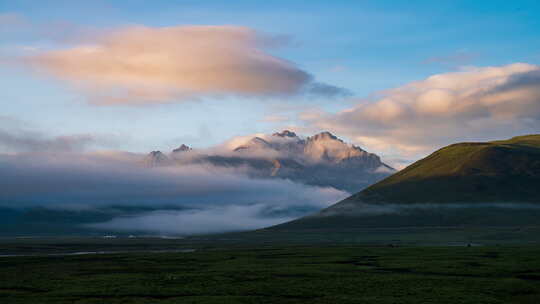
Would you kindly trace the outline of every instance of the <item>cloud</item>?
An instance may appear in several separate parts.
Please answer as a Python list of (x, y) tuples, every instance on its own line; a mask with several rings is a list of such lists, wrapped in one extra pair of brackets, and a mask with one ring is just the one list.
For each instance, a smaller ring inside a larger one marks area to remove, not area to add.
[[(13, 155), (0, 155), (0, 180), (2, 187), (0, 194), (0, 208), (19, 209), (44, 208), (50, 210), (78, 210), (88, 212), (94, 210), (104, 214), (108, 212), (115, 217), (109, 222), (91, 225), (95, 228), (184, 234), (248, 229), (263, 227), (319, 210), (346, 197), (348, 193), (331, 188), (310, 186), (281, 179), (259, 179), (247, 177), (241, 169), (215, 167), (208, 164), (146, 168), (142, 164), (143, 155), (123, 152), (77, 153), (41, 153), (21, 153)], [(130, 210), (122, 214), (122, 210)]]
[(96, 138), (89, 134), (72, 135), (66, 136), (61, 136), (50, 138), (46, 138), (38, 133), (34, 133), (14, 134), (0, 129), (0, 150), (13, 152), (16, 151), (69, 151), (82, 150), (87, 146), (96, 142)]
[[(270, 201), (277, 205), (306, 205), (322, 207), (327, 200), (333, 200), (343, 196), (343, 192), (328, 188), (318, 188), (297, 184), (287, 180), (252, 179), (233, 169), (219, 168), (208, 165), (192, 165), (145, 168), (142, 164), (142, 156), (131, 153), (110, 152), (110, 153), (32, 153), (0, 156), (1, 178), (4, 182), (5, 189), (0, 194), (0, 200), (6, 204), (15, 201), (22, 205), (47, 204), (43, 201), (62, 203), (109, 205), (120, 204), (183, 205), (194, 205), (206, 203), (215, 204), (250, 204)], [(35, 197), (42, 198), (36, 202)]]
[(405, 156), (422, 155), (438, 147), (456, 142), (497, 139), (538, 132), (540, 125), (540, 67), (535, 65), (519, 63), (504, 66), (488, 67), (470, 67), (456, 72), (434, 75), (421, 81), (413, 82), (397, 88), (381, 92), (378, 98), (372, 101), (362, 100), (353, 107), (335, 114), (329, 113), (308, 113), (300, 117), (313, 128), (327, 129), (350, 137), (357, 142), (373, 150)]
[(88, 95), (91, 102), (104, 105), (123, 104), (141, 104), (195, 100), (208, 97), (239, 96), (253, 97), (286, 96), (301, 94), (313, 94), (327, 97), (346, 94), (345, 90), (326, 84), (315, 82), (314, 77), (291, 62), (271, 55), (266, 50), (285, 44), (288, 40), (282, 36), (265, 35), (247, 27), (233, 26), (184, 26), (162, 27), (131, 26), (104, 32), (74, 47), (49, 51), (24, 57), (20, 61), (40, 71), (45, 71), (71, 83)]
[(269, 206), (262, 204), (255, 205), (237, 205), (223, 206), (204, 209), (194, 209), (181, 211), (175, 210), (163, 210), (144, 213), (136, 216), (118, 217), (106, 222), (88, 225), (89, 227), (103, 230), (114, 231), (132, 231), (136, 230), (164, 235), (176, 234), (189, 235), (196, 234), (215, 233), (247, 230), (270, 226), (292, 220), (295, 217), (278, 216), (280, 217), (269, 217), (264, 214), (265, 210)]
[(307, 92), (311, 95), (329, 98), (336, 97), (345, 97), (350, 96), (353, 94), (351, 92), (345, 89), (323, 83), (318, 82), (314, 82), (308, 86), (308, 88)]
[(49, 136), (37, 131), (28, 128), (28, 124), (20, 120), (4, 116), (0, 116), (0, 153), (33, 152), (53, 152), (82, 151), (93, 146), (111, 146), (115, 145), (115, 139), (111, 136), (98, 136), (90, 134), (77, 134), (57, 136)]

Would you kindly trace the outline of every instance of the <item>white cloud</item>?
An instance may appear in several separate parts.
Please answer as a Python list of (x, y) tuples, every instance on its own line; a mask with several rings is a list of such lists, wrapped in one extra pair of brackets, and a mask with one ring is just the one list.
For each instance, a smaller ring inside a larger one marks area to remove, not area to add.
[(271, 55), (265, 50), (284, 44), (284, 37), (265, 35), (247, 27), (233, 26), (177, 26), (160, 28), (141, 26), (133, 26), (100, 33), (74, 47), (49, 51), (25, 57), (23, 62), (39, 70), (46, 71), (73, 84), (89, 96), (92, 102), (106, 105), (115, 104), (133, 104), (182, 101), (199, 99), (211, 96), (254, 96), (258, 97), (292, 95), (304, 93), (326, 96), (339, 95), (346, 91), (336, 87), (316, 82), (310, 74), (304, 71), (291, 62)]
[(410, 83), (401, 87), (381, 92), (379, 98), (372, 101), (362, 100), (356, 106), (338, 113), (307, 113), (301, 117), (311, 128), (326, 129), (348, 136), (356, 142), (373, 150), (407, 157), (423, 155), (438, 147), (455, 142), (504, 138), (522, 134), (539, 132), (540, 124), (540, 67), (535, 65), (520, 63), (494, 67), (470, 67), (457, 72), (434, 75), (424, 80)]
[(205, 209), (194, 209), (182, 211), (174, 210), (165, 210), (149, 212), (135, 216), (115, 218), (107, 222), (88, 225), (89, 227), (112, 231), (140, 231), (161, 234), (181, 234), (186, 235), (248, 230), (266, 227), (285, 222), (294, 219), (294, 217), (281, 216), (277, 217), (271, 217), (265, 216), (264, 212), (268, 205), (260, 204), (255, 205), (233, 205), (212, 207)]

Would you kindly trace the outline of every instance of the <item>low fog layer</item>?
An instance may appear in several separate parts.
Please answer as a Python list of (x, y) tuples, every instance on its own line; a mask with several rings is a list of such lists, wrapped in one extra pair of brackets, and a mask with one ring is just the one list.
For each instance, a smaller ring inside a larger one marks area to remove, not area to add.
[[(106, 230), (122, 231), (131, 232), (137, 231), (155, 233), (162, 235), (177, 234), (199, 234), (232, 231), (238, 231), (266, 227), (289, 221), (295, 218), (295, 213), (285, 209), (285, 206), (276, 206), (261, 203), (254, 205), (238, 205), (212, 206), (202, 209), (178, 210), (160, 210), (143, 213), (133, 216), (119, 217), (103, 223), (89, 224), (88, 227)], [(287, 214), (280, 214), (272, 215), (273, 211), (283, 211)]]
[(145, 211), (114, 219), (105, 223), (95, 223), (94, 227), (104, 228), (109, 231), (126, 230), (131, 226), (144, 231), (182, 234), (239, 230), (264, 227), (323, 208), (346, 197), (348, 193), (331, 188), (309, 186), (281, 179), (257, 179), (246, 176), (242, 169), (217, 167), (207, 164), (183, 166), (145, 167), (142, 161), (143, 156), (129, 153), (27, 153), (0, 156), (0, 180), (4, 190), (0, 194), (0, 207), (13, 209), (44, 208), (52, 210), (84, 211), (117, 207), (144, 207)]

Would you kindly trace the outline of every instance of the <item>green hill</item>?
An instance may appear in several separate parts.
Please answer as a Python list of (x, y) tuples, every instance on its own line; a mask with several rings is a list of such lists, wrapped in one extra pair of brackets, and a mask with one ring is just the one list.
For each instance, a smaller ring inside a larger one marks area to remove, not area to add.
[(474, 226), (520, 226), (527, 225), (540, 226), (540, 135), (528, 135), (500, 141), (455, 144), (445, 147), (418, 161), (408, 167), (352, 196), (314, 215), (269, 228), (271, 230), (284, 230), (313, 229), (318, 231), (381, 227)]
[(443, 148), (378, 183), (374, 184), (363, 191), (352, 196), (347, 201), (360, 201), (370, 203), (442, 203), (503, 202), (525, 202), (540, 203), (540, 135), (518, 136), (508, 140), (479, 143), (464, 143), (454, 144)]

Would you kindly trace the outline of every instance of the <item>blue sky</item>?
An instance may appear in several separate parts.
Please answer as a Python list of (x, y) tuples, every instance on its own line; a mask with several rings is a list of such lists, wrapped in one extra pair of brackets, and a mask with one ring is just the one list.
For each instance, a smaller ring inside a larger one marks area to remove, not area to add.
[[(303, 96), (275, 97), (206, 97), (201, 101), (133, 106), (129, 105), (99, 106), (87, 103), (87, 96), (63, 81), (46, 74), (37, 74), (19, 66), (8, 64), (0, 65), (2, 116), (16, 119), (29, 128), (50, 136), (77, 134), (94, 134), (108, 138), (107, 147), (141, 152), (157, 149), (167, 150), (184, 143), (198, 147), (206, 147), (223, 141), (233, 136), (272, 131), (291, 125), (302, 124), (294, 116), (307, 109), (318, 108), (332, 113), (351, 107), (358, 98), (364, 98), (381, 90), (393, 88), (434, 75), (455, 71), (464, 66), (500, 66), (521, 62), (535, 65), (540, 63), (540, 3), (536, 1), (152, 1), (73, 1), (0, 1), (0, 15), (18, 16), (31, 29), (0, 28), (0, 54), (9, 61), (10, 56), (24, 54), (23, 47), (39, 47), (47, 49), (62, 49), (70, 46), (72, 42), (44, 37), (35, 28), (51, 27), (60, 32), (71, 28), (108, 29), (138, 25), (161, 27), (189, 25), (231, 25), (244, 26), (260, 32), (288, 36), (289, 44), (267, 51), (273, 55), (292, 62), (321, 82), (348, 89), (353, 95), (345, 97)], [(263, 121), (266, 116), (286, 114), (293, 119), (273, 124)], [(343, 134), (347, 138), (355, 142), (355, 135)], [(321, 124), (310, 127), (315, 130)]]

